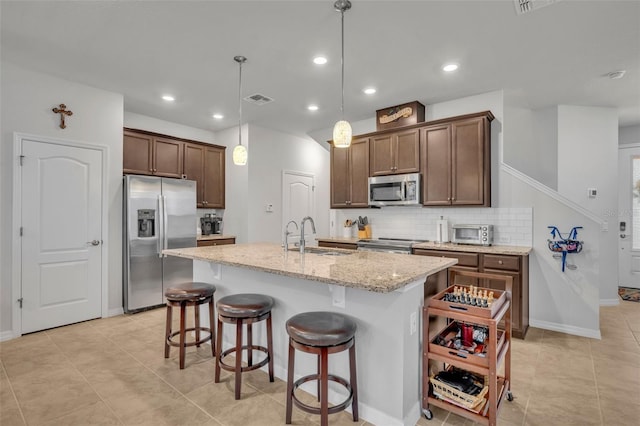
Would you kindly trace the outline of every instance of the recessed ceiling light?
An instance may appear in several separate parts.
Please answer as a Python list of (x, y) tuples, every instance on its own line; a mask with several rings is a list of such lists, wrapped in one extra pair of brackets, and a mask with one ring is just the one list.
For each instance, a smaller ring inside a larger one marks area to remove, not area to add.
[(215, 119), (220, 119), (224, 118), (224, 115), (220, 114), (216, 114), (218, 113), (212, 115), (214, 116), (211, 116)]
[(363, 90), (364, 93), (368, 95), (371, 95), (376, 93), (376, 89), (372, 87), (368, 87)]
[(306, 108), (309, 110), (312, 111), (316, 111), (320, 108), (316, 105), (310, 105)]
[(313, 59), (313, 62), (318, 65), (323, 65), (327, 63), (327, 58), (322, 56), (318, 56)]
[(458, 69), (458, 65), (456, 64), (445, 64), (442, 69), (446, 72), (452, 72)]
[(163, 95), (162, 98), (163, 100), (168, 101), (175, 101), (175, 97), (174, 97), (170, 95)]

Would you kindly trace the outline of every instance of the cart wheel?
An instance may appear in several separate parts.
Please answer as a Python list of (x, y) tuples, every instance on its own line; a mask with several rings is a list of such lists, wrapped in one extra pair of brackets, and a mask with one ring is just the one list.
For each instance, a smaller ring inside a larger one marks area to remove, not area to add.
[(514, 398), (512, 393), (511, 391), (507, 391), (507, 400), (509, 401), (513, 401)]
[(427, 409), (423, 409), (423, 413), (426, 419), (428, 420), (432, 420), (433, 418), (433, 414), (431, 410)]

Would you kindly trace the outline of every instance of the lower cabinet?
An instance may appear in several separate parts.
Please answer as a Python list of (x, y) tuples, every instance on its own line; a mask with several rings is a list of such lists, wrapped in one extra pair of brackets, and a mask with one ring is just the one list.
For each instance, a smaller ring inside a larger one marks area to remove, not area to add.
[(197, 243), (197, 247), (215, 246), (222, 245), (230, 245), (235, 244), (235, 238), (221, 238), (217, 239), (203, 240), (198, 240)]
[(357, 248), (357, 244), (355, 243), (333, 242), (327, 241), (319, 241), (318, 244), (319, 247), (333, 248), (344, 249), (356, 250)]
[[(459, 263), (450, 270), (479, 272), (513, 277), (512, 300), (512, 329), (514, 337), (524, 339), (529, 325), (529, 256), (461, 252), (446, 250), (414, 249), (413, 254), (419, 255), (456, 258)], [(482, 279), (466, 277), (459, 277), (457, 282), (463, 285), (469, 285), (504, 290), (504, 282), (500, 280)]]

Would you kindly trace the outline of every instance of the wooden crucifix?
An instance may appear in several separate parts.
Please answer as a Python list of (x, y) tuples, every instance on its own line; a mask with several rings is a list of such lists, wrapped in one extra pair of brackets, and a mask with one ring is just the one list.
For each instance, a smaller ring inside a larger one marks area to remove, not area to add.
[(60, 114), (60, 123), (59, 127), (63, 129), (67, 128), (66, 127), (65, 122), (65, 116), (70, 116), (74, 113), (70, 110), (66, 110), (66, 105), (64, 104), (60, 104), (59, 107), (53, 108), (52, 111), (57, 114)]

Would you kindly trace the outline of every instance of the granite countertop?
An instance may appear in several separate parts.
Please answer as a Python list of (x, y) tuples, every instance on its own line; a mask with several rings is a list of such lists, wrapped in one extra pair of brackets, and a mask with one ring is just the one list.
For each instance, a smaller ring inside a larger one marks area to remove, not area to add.
[(212, 234), (208, 235), (197, 235), (197, 241), (203, 241), (214, 240), (225, 239), (236, 238), (236, 236), (232, 235), (215, 234)]
[(514, 246), (499, 245), (485, 246), (469, 245), (449, 243), (426, 242), (413, 245), (413, 249), (421, 249), (444, 250), (463, 252), (469, 252), (489, 254), (520, 255), (527, 255), (532, 251), (532, 247)]
[[(518, 255), (527, 255), (532, 251), (532, 247), (499, 245), (485, 246), (469, 245), (449, 243), (430, 242), (417, 243), (413, 245), (413, 248), (418, 249), (443, 250), (463, 252), (469, 252), (491, 254)], [(329, 237), (325, 237), (323, 238), (316, 238), (317, 241), (322, 242), (332, 242), (356, 244), (359, 238)]]
[(302, 254), (292, 250), (285, 252), (281, 246), (273, 243), (252, 243), (194, 248), (168, 249), (162, 252), (169, 255), (217, 263), (287, 276), (376, 292), (385, 293), (399, 289), (412, 282), (423, 279), (432, 274), (457, 264), (455, 259), (425, 256), (413, 256), (376, 252), (347, 250), (313, 247), (319, 252), (341, 252), (345, 255), (334, 256), (311, 253)]

